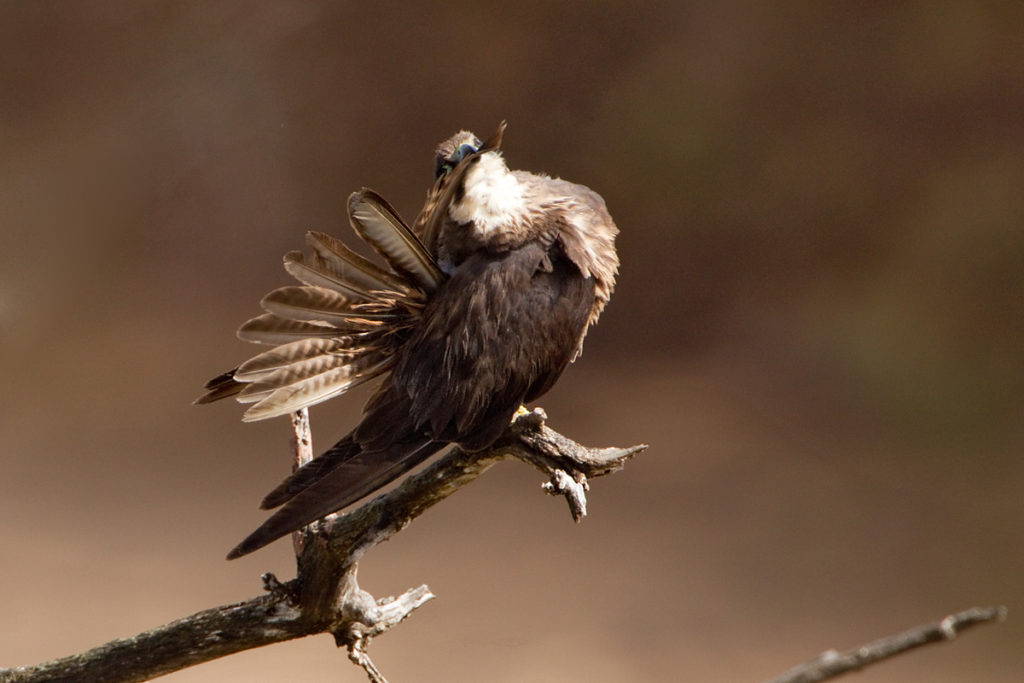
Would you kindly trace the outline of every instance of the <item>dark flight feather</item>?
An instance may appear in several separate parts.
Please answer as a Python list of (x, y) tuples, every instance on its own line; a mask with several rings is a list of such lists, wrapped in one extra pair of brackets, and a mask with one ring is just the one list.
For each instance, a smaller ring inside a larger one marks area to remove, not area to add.
[(447, 444), (422, 439), (395, 444), (393, 452), (377, 452), (355, 451), (339, 462), (332, 462), (333, 468), (298, 491), (255, 532), (245, 539), (229, 552), (227, 559), (234, 559), (257, 550), (272, 541), (338, 510), (338, 501), (347, 501), (341, 507), (363, 497), (405, 473)]
[(208, 381), (203, 387), (206, 393), (196, 398), (193, 402), (194, 405), (206, 404), (236, 395), (241, 391), (244, 385), (235, 379), (236, 369), (221, 374)]
[(361, 452), (361, 446), (356, 442), (350, 433), (327, 451), (322, 454), (295, 471), (273, 490), (265, 496), (260, 505), (260, 509), (272, 509), (280, 506), (313, 483)]

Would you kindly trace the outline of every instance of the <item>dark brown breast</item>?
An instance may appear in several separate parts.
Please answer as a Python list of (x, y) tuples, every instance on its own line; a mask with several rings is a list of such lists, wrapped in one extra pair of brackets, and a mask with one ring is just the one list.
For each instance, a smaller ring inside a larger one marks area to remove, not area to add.
[(498, 254), (479, 250), (467, 256), (427, 304), (419, 325), (402, 348), (394, 370), (385, 387), (367, 406), (367, 413), (355, 436), (367, 448), (382, 448), (392, 437), (391, 425), (412, 419), (413, 427), (438, 440), (457, 442), (473, 450), (489, 446), (504, 430), (516, 408), (548, 391), (571, 360), (595, 299), (593, 278), (585, 278), (558, 246), (531, 242)]

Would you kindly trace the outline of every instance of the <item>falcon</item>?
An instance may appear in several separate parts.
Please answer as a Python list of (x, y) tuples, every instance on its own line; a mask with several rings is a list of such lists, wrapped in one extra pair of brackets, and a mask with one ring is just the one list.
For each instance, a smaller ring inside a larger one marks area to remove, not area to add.
[(248, 554), (383, 487), (451, 443), (473, 452), (490, 447), (505, 431), (518, 408), (548, 392), (568, 364), (580, 354), (584, 337), (610, 299), (619, 263), (614, 244), (617, 229), (601, 197), (587, 187), (545, 175), (509, 170), (500, 150), (505, 123), (485, 142), (465, 130), (444, 141), (436, 150), (436, 179), (422, 210), (411, 228), (383, 198), (366, 188), (349, 196), (348, 215), (353, 230), (381, 257), (382, 265), (363, 257), (334, 238), (319, 232), (307, 233), (308, 253), (292, 252), (283, 257), (285, 270), (302, 284), (277, 288), (262, 299), (263, 314), (241, 325), (239, 338), (274, 347), (208, 382), (198, 404), (232, 396), (250, 405), (242, 419), (252, 421), (284, 415), (339, 395), (371, 379), (381, 379), (355, 428), (327, 451), (293, 473), (263, 499), (261, 508), (278, 510), (228, 554), (229, 560)]

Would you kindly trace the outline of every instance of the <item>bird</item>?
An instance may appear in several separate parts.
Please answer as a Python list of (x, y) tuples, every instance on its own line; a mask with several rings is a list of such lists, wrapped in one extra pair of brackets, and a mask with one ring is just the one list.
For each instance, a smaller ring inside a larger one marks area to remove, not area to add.
[(242, 419), (250, 422), (284, 415), (345, 393), (353, 387), (376, 378), (380, 382), (366, 403), (359, 423), (327, 451), (295, 471), (263, 499), (261, 508), (278, 510), (227, 554), (230, 560), (247, 554), (375, 492), (451, 443), (471, 452), (487, 449), (505, 432), (519, 407), (544, 395), (581, 351), (584, 338), (611, 298), (620, 264), (614, 244), (618, 231), (602, 197), (588, 187), (543, 174), (509, 170), (501, 149), (505, 123), (486, 141), (463, 129), (435, 149), (435, 179), (422, 209), (411, 226), (378, 194), (366, 188), (350, 195), (347, 208), (351, 228), (379, 255), (383, 265), (361, 256), (334, 237), (316, 231), (306, 234), (309, 253), (290, 252), (283, 257), (285, 270), (303, 284), (277, 288), (260, 301), (264, 312), (240, 326), (238, 337), (274, 347), (209, 381), (196, 403), (207, 403), (231, 396), (249, 405)]

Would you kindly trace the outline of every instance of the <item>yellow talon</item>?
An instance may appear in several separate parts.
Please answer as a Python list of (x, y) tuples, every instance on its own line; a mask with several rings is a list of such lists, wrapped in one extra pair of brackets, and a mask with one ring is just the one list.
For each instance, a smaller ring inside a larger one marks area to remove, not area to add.
[(523, 405), (521, 404), (517, 409), (513, 416), (512, 415), (511, 422), (513, 423), (521, 417), (527, 415), (531, 413), (531, 411)]

